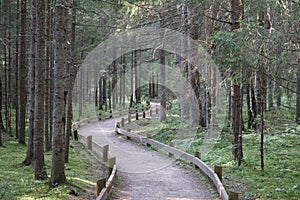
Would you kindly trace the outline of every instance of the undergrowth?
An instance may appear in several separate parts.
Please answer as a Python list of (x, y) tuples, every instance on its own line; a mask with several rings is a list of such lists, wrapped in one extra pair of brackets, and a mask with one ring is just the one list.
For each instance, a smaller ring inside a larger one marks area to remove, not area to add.
[(204, 143), (209, 146), (208, 153), (202, 155), (202, 160), (206, 163), (213, 169), (215, 165), (223, 165), (223, 182), (227, 191), (231, 190), (239, 193), (240, 199), (269, 199), (267, 200), (280, 199), (295, 200), (300, 198), (300, 155), (299, 151), (300, 143), (300, 126), (293, 122), (294, 115), (286, 110), (278, 110), (276, 111), (268, 111), (266, 114), (266, 125), (264, 149), (265, 157), (264, 156), (265, 165), (265, 169), (261, 171), (260, 162), (260, 133), (254, 130), (247, 130), (243, 131), (243, 150), (244, 158), (241, 166), (239, 167), (236, 161), (232, 160), (231, 155), (232, 146), (231, 141), (232, 137), (230, 128), (223, 128), (218, 137), (208, 138), (209, 132), (203, 128), (200, 128), (192, 134), (184, 135), (188, 137), (181, 137), (180, 133), (186, 129), (180, 125), (181, 123), (178, 116), (169, 113), (167, 124), (152, 123), (144, 119), (133, 123), (138, 125), (128, 125), (138, 129), (132, 130), (144, 135), (152, 133), (152, 138), (166, 144), (172, 141), (176, 147), (193, 155), (195, 151), (202, 151)]
[[(91, 154), (84, 150), (84, 148), (79, 142), (72, 142), (70, 150), (70, 158), (69, 163), (66, 163), (65, 167), (65, 171), (67, 179), (67, 183), (54, 187), (49, 187), (49, 179), (44, 181), (34, 181), (34, 175), (33, 166), (25, 166), (21, 163), (24, 160), (27, 147), (19, 144), (13, 138), (4, 137), (4, 143), (5, 147), (0, 147), (0, 199), (9, 200), (49, 199), (95, 199), (95, 184), (96, 180), (104, 176), (102, 167), (94, 158)], [(48, 176), (50, 177), (51, 159), (51, 153), (47, 152), (45, 155), (45, 162)], [(71, 190), (75, 191), (78, 196), (70, 195)]]

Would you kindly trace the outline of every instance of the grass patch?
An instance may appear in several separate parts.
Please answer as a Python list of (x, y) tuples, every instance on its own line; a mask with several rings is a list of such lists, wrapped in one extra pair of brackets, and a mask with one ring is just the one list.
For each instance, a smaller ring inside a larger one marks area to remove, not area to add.
[[(4, 137), (4, 143), (5, 147), (0, 147), (0, 199), (6, 200), (17, 199), (15, 200), (40, 199), (95, 199), (95, 183), (97, 179), (105, 177), (101, 164), (97, 162), (91, 154), (85, 150), (85, 148), (78, 142), (72, 142), (70, 150), (70, 159), (68, 164), (67, 162), (65, 171), (67, 178), (67, 183), (54, 187), (49, 187), (49, 180), (43, 181), (34, 181), (34, 175), (33, 166), (25, 166), (21, 164), (25, 157), (27, 147), (19, 144), (11, 138)], [(45, 157), (46, 167), (48, 176), (50, 176), (51, 162), (51, 152), (46, 152)], [(78, 196), (73, 196), (69, 194), (72, 189), (75, 190)]]

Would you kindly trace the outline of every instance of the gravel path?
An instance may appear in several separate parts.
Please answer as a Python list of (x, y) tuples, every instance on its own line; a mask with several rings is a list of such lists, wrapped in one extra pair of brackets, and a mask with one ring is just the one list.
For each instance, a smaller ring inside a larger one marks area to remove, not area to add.
[(115, 122), (119, 119), (111, 119), (91, 124), (78, 129), (80, 134), (86, 137), (92, 135), (93, 141), (100, 145), (109, 144), (109, 150), (110, 156), (115, 156), (117, 165), (119, 182), (113, 193), (113, 199), (129, 200), (201, 200), (218, 199), (216, 192), (211, 185), (205, 179), (202, 174), (192, 169), (187, 169), (178, 164), (173, 160), (155, 151), (150, 150), (141, 145), (124, 139), (123, 137), (119, 136), (114, 133), (114, 128)]

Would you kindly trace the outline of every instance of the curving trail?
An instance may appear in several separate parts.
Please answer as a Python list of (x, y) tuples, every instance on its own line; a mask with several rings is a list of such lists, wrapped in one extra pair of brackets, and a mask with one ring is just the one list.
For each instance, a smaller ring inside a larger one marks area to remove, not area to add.
[(204, 178), (202, 174), (192, 169), (186, 169), (176, 164), (175, 161), (155, 151), (150, 150), (136, 143), (129, 141), (114, 133), (114, 126), (118, 118), (115, 118), (90, 124), (79, 129), (79, 134), (86, 137), (91, 135), (94, 142), (100, 145), (109, 144), (109, 151), (110, 157), (116, 157), (116, 162), (118, 170), (118, 175), (119, 183), (113, 191), (112, 199), (129, 200), (201, 200), (218, 199), (216, 192), (211, 184)]

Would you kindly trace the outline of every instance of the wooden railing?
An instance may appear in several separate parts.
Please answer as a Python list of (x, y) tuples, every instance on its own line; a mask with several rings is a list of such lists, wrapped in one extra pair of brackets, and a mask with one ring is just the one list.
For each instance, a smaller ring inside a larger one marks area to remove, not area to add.
[(142, 112), (147, 110), (150, 109), (150, 104), (149, 106), (133, 108), (129, 108), (129, 109), (117, 112), (114, 112), (110, 111), (110, 113), (105, 114), (101, 114), (101, 113), (97, 116), (95, 116), (78, 121), (74, 123), (73, 124), (72, 126), (73, 130), (79, 129), (80, 127), (90, 123), (95, 122), (99, 120), (102, 120), (115, 117), (119, 117), (128, 114), (134, 114)]
[(97, 200), (105, 200), (109, 197), (108, 196), (111, 191), (113, 185), (116, 178), (117, 170), (116, 162), (116, 158), (114, 157), (109, 158), (109, 145), (107, 145), (101, 146), (92, 141), (92, 136), (85, 137), (79, 134), (78, 139), (89, 151), (90, 151), (95, 155), (97, 160), (105, 164), (106, 168), (107, 166), (109, 171), (109, 177), (107, 181), (104, 177), (104, 179), (101, 179), (97, 180), (96, 187), (96, 192)]
[[(114, 157), (109, 158), (109, 145), (105, 145), (101, 146), (96, 143), (92, 141), (92, 136), (85, 137), (81, 135), (77, 135), (78, 140), (90, 151), (96, 156), (97, 160), (103, 163), (108, 167), (109, 171), (109, 177), (106, 181), (106, 178), (97, 180), (96, 187), (96, 192), (97, 200), (104, 200), (108, 199), (110, 193), (116, 178), (117, 173), (116, 158)], [(77, 134), (77, 129), (85, 125), (96, 121), (128, 114), (130, 117), (133, 112), (136, 119), (137, 119), (146, 115), (145, 111), (149, 109), (150, 105), (145, 107), (137, 108), (133, 108), (123, 111), (96, 116), (89, 118), (73, 123), (72, 127), (74, 132)]]
[[(121, 128), (125, 126), (125, 121), (130, 122), (132, 117), (130, 114), (127, 118), (122, 118), (120, 122), (116, 122), (116, 127), (115, 129), (117, 133), (127, 137), (127, 138), (143, 144), (149, 146), (159, 149), (161, 149), (168, 153), (170, 157), (175, 157), (189, 163), (194, 164), (195, 168), (199, 168), (204, 174), (208, 176), (211, 181), (212, 181), (218, 192), (219, 197), (223, 200), (238, 200), (238, 193), (232, 192), (234, 191), (229, 191), (229, 195), (222, 184), (222, 167), (217, 165), (215, 166), (213, 171), (205, 162), (201, 161), (201, 152), (195, 152), (194, 156), (185, 152), (175, 148), (172, 142), (168, 145), (161, 143), (150, 138), (149, 136), (147, 137), (132, 133)], [(155, 112), (152, 110), (144, 113), (142, 117), (145, 117), (145, 114), (151, 114)], [(156, 108), (156, 114), (158, 111)]]

